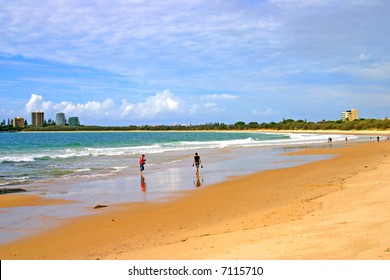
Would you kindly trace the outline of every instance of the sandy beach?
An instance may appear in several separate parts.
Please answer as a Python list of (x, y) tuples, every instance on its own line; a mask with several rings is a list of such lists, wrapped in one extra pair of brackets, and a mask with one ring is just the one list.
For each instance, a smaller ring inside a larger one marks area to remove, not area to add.
[[(347, 144), (341, 147), (303, 150), (298, 154), (335, 154), (333, 158), (288, 168), (264, 171), (254, 174), (236, 177), (224, 182), (190, 192), (184, 196), (169, 202), (121, 204), (99, 209), (100, 214), (72, 219), (55, 228), (38, 235), (0, 245), (0, 259), (112, 259), (273, 259), (357, 259), (390, 260), (390, 172), (390, 142)], [(65, 203), (60, 201), (48, 201), (35, 197), (26, 200), (25, 193), (0, 196), (0, 206), (11, 205), (16, 207), (30, 203)]]

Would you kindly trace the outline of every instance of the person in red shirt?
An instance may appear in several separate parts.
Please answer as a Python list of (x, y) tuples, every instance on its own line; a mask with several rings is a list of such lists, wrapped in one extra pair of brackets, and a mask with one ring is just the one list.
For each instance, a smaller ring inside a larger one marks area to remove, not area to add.
[(141, 156), (139, 161), (140, 169), (140, 173), (142, 176), (144, 168), (144, 167), (146, 160), (145, 156), (143, 153), (142, 156)]

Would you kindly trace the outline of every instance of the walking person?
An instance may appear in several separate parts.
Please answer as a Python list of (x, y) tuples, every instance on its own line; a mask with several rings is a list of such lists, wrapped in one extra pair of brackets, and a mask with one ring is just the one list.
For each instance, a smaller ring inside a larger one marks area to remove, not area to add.
[(143, 156), (141, 156), (139, 162), (140, 168), (140, 172), (141, 176), (143, 174), (144, 166), (146, 162), (146, 159), (144, 154), (141, 155)]
[(200, 156), (199, 156), (197, 152), (196, 152), (194, 157), (192, 166), (195, 166), (196, 168), (196, 174), (199, 174), (199, 165), (202, 169), (203, 167)]

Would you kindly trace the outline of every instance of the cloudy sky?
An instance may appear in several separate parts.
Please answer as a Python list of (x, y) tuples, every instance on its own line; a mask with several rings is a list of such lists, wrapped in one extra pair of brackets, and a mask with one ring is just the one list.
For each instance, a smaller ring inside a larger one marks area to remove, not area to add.
[(194, 124), (214, 122), (233, 123), (238, 121), (277, 122), (284, 118), (303, 119), (314, 121), (339, 119), (342, 111), (357, 108), (361, 118), (382, 118), (390, 115), (390, 0), (184, 0), (151, 1), (137, 0), (0, 0), (0, 120), (21, 116), (30, 121), (30, 111), (45, 111), (45, 117), (54, 119), (57, 112), (64, 112), (66, 117), (78, 116), (82, 124), (113, 125), (146, 124)]

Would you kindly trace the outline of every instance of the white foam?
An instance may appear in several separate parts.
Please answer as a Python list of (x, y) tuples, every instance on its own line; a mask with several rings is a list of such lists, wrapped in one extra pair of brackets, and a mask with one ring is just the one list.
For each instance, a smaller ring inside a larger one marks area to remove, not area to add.
[(88, 172), (92, 170), (89, 168), (85, 168), (83, 169), (79, 169), (73, 170), (76, 172)]

